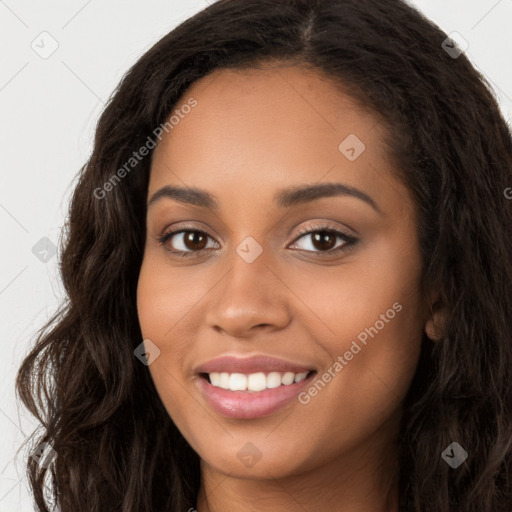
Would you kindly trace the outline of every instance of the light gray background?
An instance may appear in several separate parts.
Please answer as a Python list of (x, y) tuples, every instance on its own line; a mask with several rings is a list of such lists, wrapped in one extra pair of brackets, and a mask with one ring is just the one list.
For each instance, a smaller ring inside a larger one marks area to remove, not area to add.
[[(33, 340), (35, 333), (52, 314), (63, 295), (57, 268), (58, 254), (44, 263), (31, 250), (45, 236), (56, 245), (66, 214), (75, 175), (90, 153), (95, 124), (104, 104), (128, 68), (153, 44), (180, 22), (206, 6), (206, 0), (102, 1), (98, 0), (48, 1), (0, 0), (0, 101), (1, 123), (0, 127), (2, 182), (0, 193), (0, 227), (3, 244), (0, 283), (0, 302), (2, 314), (0, 343), (3, 355), (0, 362), (0, 512), (33, 511), (24, 470), (24, 450), (15, 458), (16, 450), (36, 425), (15, 398), (14, 381), (17, 369)], [(469, 44), (466, 54), (493, 84), (506, 118), (510, 121), (512, 113), (512, 69), (510, 55), (512, 44), (512, 0), (417, 0), (412, 2), (449, 34), (457, 31)], [(46, 59), (39, 55), (50, 48), (58, 42), (57, 50)], [(40, 35), (45, 30), (50, 36)]]

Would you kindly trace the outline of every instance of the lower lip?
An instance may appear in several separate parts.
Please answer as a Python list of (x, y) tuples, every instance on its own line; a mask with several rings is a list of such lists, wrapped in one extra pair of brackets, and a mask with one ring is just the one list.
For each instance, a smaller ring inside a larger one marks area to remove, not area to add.
[(271, 389), (266, 389), (258, 392), (238, 391), (232, 391), (214, 386), (205, 378), (201, 377), (198, 378), (198, 384), (202, 392), (213, 409), (224, 416), (240, 419), (252, 419), (267, 416), (283, 407), (294, 399), (301, 391), (305, 386), (309, 384), (315, 374), (314, 372), (305, 379), (296, 383)]

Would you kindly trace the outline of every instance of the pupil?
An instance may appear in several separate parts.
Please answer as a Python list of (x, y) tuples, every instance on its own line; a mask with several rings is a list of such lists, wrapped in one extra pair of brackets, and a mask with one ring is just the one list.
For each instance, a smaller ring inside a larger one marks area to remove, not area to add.
[(189, 232), (185, 237), (185, 245), (190, 249), (200, 249), (204, 248), (205, 244), (206, 238), (202, 233), (196, 232)]
[[(327, 232), (320, 232), (313, 235), (314, 239), (314, 244), (317, 249), (330, 250), (335, 244), (335, 237), (331, 234)], [(327, 243), (329, 239), (331, 239), (331, 243)], [(321, 246), (316, 246), (318, 242)]]

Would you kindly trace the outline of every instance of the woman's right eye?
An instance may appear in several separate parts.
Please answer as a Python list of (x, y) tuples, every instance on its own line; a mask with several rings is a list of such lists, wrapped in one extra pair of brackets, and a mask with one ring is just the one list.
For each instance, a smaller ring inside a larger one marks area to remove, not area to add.
[[(208, 239), (213, 240), (206, 232), (194, 229), (179, 229), (181, 230), (172, 231), (164, 234), (158, 238), (159, 243), (164, 246), (166, 250), (176, 255), (187, 257), (191, 256), (195, 253), (211, 247), (208, 247)], [(168, 247), (168, 241), (172, 241), (173, 248)], [(212, 247), (214, 248), (219, 247), (216, 241), (217, 246)]]

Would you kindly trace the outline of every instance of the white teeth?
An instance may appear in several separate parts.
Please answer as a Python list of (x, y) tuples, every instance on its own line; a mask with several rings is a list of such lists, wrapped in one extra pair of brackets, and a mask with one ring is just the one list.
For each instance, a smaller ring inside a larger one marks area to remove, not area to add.
[(213, 386), (218, 386), (220, 385), (220, 373), (214, 372), (213, 372), (209, 374), (210, 380)]
[(257, 392), (266, 389), (276, 388), (282, 385), (290, 385), (304, 380), (307, 376), (308, 372), (299, 373), (287, 372), (271, 372), (267, 374), (260, 372), (247, 375), (241, 373), (213, 372), (209, 374), (210, 382), (213, 386), (234, 391), (242, 391)]
[(247, 388), (247, 380), (248, 380), (246, 375), (239, 373), (234, 373), (230, 375), (229, 380), (229, 389), (233, 391), (242, 390), (248, 389)]
[(295, 374), (292, 372), (286, 372), (281, 378), (281, 383), (284, 385), (289, 385), (293, 383), (294, 381)]
[(264, 373), (260, 372), (260, 373), (251, 374), (248, 376), (247, 389), (250, 391), (259, 391), (264, 390), (267, 386), (266, 377)]
[(305, 372), (301, 373), (295, 374), (294, 382), (299, 382), (303, 380), (307, 377), (308, 372)]
[(266, 387), (269, 388), (275, 388), (280, 386), (281, 384), (281, 374), (278, 372), (271, 372), (267, 375), (266, 380)]
[(229, 389), (229, 374), (225, 372), (221, 373), (220, 374), (219, 387), (226, 389)]

